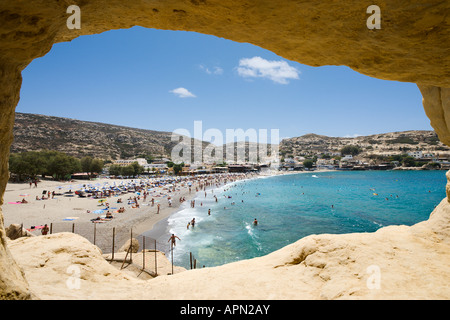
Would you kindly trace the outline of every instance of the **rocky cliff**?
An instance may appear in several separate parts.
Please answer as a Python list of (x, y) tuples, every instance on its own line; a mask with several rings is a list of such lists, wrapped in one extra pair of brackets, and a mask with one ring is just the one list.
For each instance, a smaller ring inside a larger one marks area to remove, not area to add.
[[(412, 82), (417, 84), (422, 94), (424, 109), (441, 141), (450, 146), (450, 60), (448, 55), (450, 34), (450, 2), (439, 0), (377, 1), (381, 15), (381, 29), (367, 29), (367, 20), (370, 16), (366, 10), (372, 3), (358, 0), (338, 1), (324, 1), (308, 0), (299, 2), (287, 0), (274, 1), (264, 0), (194, 0), (188, 1), (170, 0), (166, 1), (82, 0), (75, 2), (81, 7), (81, 29), (68, 29), (67, 1), (48, 0), (24, 1), (4, 0), (0, 10), (0, 196), (4, 193), (8, 179), (8, 164), (9, 150), (12, 142), (15, 111), (20, 95), (22, 70), (33, 60), (48, 53), (54, 43), (71, 40), (79, 36), (135, 26), (172, 30), (194, 31), (209, 34), (240, 42), (248, 42), (270, 50), (288, 59), (312, 66), (331, 65), (345, 65), (361, 73), (381, 79)], [(407, 231), (399, 243), (395, 232), (383, 242), (380, 238), (357, 238), (353, 242), (363, 245), (369, 241), (390, 244), (391, 251), (379, 251), (393, 258), (387, 266), (402, 266), (398, 273), (388, 278), (396, 285), (389, 292), (408, 292), (414, 283), (421, 283), (424, 294), (434, 295), (434, 285), (428, 286), (424, 280), (447, 269), (437, 255), (425, 255), (426, 265), (417, 263), (420, 258), (404, 260), (402, 256), (415, 251), (408, 244), (411, 239)], [(254, 280), (263, 283), (267, 292), (282, 280), (286, 287), (295, 286), (302, 291), (307, 283), (295, 281), (302, 271), (306, 276), (318, 268), (323, 268), (333, 251), (342, 262), (356, 260), (364, 251), (358, 251), (355, 257), (348, 251), (327, 250), (325, 236), (312, 247), (306, 240), (299, 243), (295, 253), (285, 252), (294, 259), (281, 258), (287, 263), (272, 265), (266, 260), (259, 260), (260, 266), (272, 266), (272, 271), (279, 272), (277, 278), (270, 274), (270, 283), (260, 278)], [(0, 298), (23, 299), (31, 297), (30, 286), (7, 246), (3, 221), (0, 217)], [(426, 244), (422, 249), (436, 248), (440, 255), (442, 247), (433, 232), (426, 232), (415, 242), (418, 246), (423, 239)], [(175, 291), (175, 285), (185, 286), (191, 282), (187, 279), (172, 282), (162, 279), (154, 283), (162, 292)], [(418, 280), (401, 276), (406, 271), (413, 271)], [(239, 284), (242, 278), (238, 277), (227, 282), (230, 286)], [(327, 280), (336, 268), (330, 265), (329, 273), (323, 276)], [(323, 259), (308, 260), (312, 252)], [(450, 222), (444, 218), (442, 228), (448, 228)], [(355, 274), (354, 270), (348, 265), (346, 273)], [(303, 268), (308, 261), (313, 262), (310, 268)], [(206, 269), (202, 274), (209, 285)], [(229, 291), (239, 292), (240, 286)], [(430, 250), (420, 250), (424, 255)], [(430, 274), (430, 267), (437, 271)], [(405, 281), (397, 282), (396, 277)], [(447, 277), (441, 281), (448, 283)]]

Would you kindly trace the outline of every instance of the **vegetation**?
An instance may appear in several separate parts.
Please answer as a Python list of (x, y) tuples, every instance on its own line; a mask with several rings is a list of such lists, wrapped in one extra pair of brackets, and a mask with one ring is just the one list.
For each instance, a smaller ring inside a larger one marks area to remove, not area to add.
[(303, 163), (304, 167), (310, 169), (313, 167), (314, 163), (314, 161), (309, 159), (307, 161), (306, 159)]
[(173, 168), (175, 176), (176, 174), (177, 176), (179, 172), (182, 171), (183, 166), (184, 168), (184, 163), (179, 163), (181, 164), (173, 164)]
[(137, 161), (136, 161), (131, 164), (127, 166), (111, 165), (109, 169), (109, 171), (110, 175), (117, 176), (131, 176), (135, 177), (144, 172), (144, 167), (140, 166)]
[(90, 174), (94, 173), (98, 173), (102, 171), (104, 165), (103, 161), (99, 159), (95, 159), (89, 156), (85, 156), (87, 157), (83, 157), (80, 161), (81, 167), (83, 172), (86, 172)]
[(385, 141), (389, 144), (413, 144), (415, 145), (419, 143), (415, 141), (412, 138), (403, 136), (401, 136), (394, 139), (389, 140)]
[[(19, 153), (14, 153), (10, 155), (9, 164), (9, 169), (11, 174), (15, 175), (18, 180), (33, 179), (38, 175), (44, 176), (50, 176), (58, 180), (67, 179), (71, 179), (71, 174), (82, 171), (82, 163), (79, 159), (58, 151), (46, 150), (42, 151), (31, 151)], [(99, 160), (93, 158), (90, 162), (88, 172), (100, 172), (103, 167), (103, 163)], [(83, 163), (87, 167), (87, 163), (85, 160)]]
[(350, 155), (355, 156), (359, 154), (362, 151), (360, 147), (358, 146), (351, 145), (347, 145), (340, 150), (342, 156), (343, 155)]

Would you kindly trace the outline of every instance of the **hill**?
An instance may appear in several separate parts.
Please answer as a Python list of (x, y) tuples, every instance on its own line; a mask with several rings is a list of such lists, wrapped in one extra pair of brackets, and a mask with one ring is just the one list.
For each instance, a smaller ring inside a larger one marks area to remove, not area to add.
[(133, 158), (148, 155), (155, 157), (169, 157), (172, 149), (178, 142), (171, 141), (172, 132), (168, 132), (140, 129), (102, 123), (85, 121), (51, 116), (21, 113), (16, 113), (14, 129), (14, 140), (10, 150), (12, 153), (48, 149), (57, 150), (79, 158), (89, 156), (105, 159)]
[[(179, 142), (171, 140), (172, 132), (167, 132), (134, 128), (96, 122), (91, 122), (51, 116), (22, 113), (17, 113), (14, 128), (14, 141), (11, 147), (11, 152), (35, 151), (47, 149), (57, 150), (79, 158), (86, 156), (90, 156), (103, 159), (127, 159), (145, 156), (170, 158), (171, 150)], [(376, 134), (367, 136), (349, 137), (331, 137), (309, 133), (299, 137), (283, 139), (278, 147), (282, 157), (311, 156), (323, 154), (340, 155), (340, 150), (346, 145), (355, 145), (360, 147), (363, 155), (385, 155), (405, 153), (418, 150), (425, 152), (444, 154), (450, 154), (450, 148), (442, 143), (434, 131), (413, 131), (407, 131)], [(233, 146), (229, 145), (223, 145), (223, 154), (226, 158), (227, 150), (235, 150), (235, 160), (238, 154), (236, 142)], [(246, 142), (245, 159), (249, 159), (249, 145), (253, 145), (255, 150), (262, 145)], [(212, 153), (209, 148), (205, 153), (204, 162), (212, 159), (206, 155)], [(267, 148), (269, 155), (272, 145), (266, 145), (263, 150)], [(210, 144), (206, 142), (202, 142), (203, 149)], [(191, 146), (195, 140), (191, 139)]]
[(386, 155), (404, 153), (419, 150), (423, 152), (438, 153), (448, 153), (450, 148), (440, 142), (438, 136), (434, 131), (420, 130), (414, 130), (410, 131), (395, 132), (353, 137), (331, 137), (314, 134), (308, 134), (298, 137), (283, 139), (280, 145), (280, 152), (282, 156), (289, 157), (314, 155), (323, 154), (339, 155), (342, 148), (349, 145), (359, 146), (364, 154)]

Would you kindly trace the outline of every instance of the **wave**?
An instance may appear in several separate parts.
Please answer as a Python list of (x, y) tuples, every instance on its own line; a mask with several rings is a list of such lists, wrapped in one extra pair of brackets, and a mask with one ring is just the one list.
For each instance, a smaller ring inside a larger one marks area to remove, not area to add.
[(245, 228), (247, 231), (247, 233), (250, 237), (253, 243), (256, 247), (258, 251), (260, 251), (262, 250), (262, 246), (260, 242), (259, 243), (259, 238), (257, 234), (256, 233), (255, 227), (247, 222), (245, 224)]

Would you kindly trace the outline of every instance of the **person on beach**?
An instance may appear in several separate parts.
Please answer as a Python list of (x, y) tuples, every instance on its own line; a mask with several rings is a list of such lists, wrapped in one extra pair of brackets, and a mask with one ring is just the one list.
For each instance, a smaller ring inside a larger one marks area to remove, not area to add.
[(181, 239), (173, 234), (172, 234), (168, 241), (169, 243), (171, 240), (171, 245), (172, 247), (176, 246), (176, 239), (177, 237), (180, 241)]
[(256, 218), (255, 218), (253, 222), (253, 225), (256, 226), (257, 226), (258, 222)]
[(47, 235), (47, 234), (49, 230), (48, 226), (46, 225), (48, 224), (45, 224), (41, 231), (42, 236), (43, 235)]
[(193, 228), (195, 225), (195, 219), (194, 217), (191, 221), (191, 224)]
[(208, 209), (208, 215), (211, 215), (211, 209)]
[(160, 204), (158, 204), (157, 207), (157, 214), (161, 213), (160, 212)]

